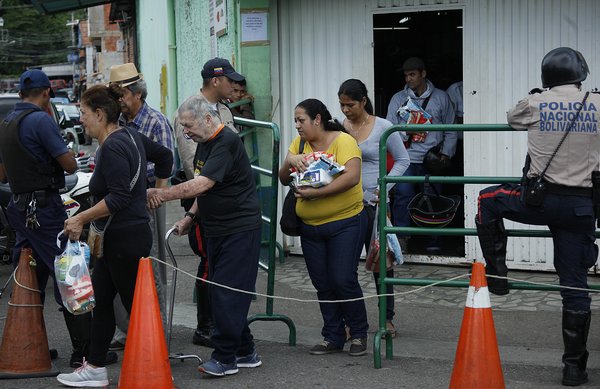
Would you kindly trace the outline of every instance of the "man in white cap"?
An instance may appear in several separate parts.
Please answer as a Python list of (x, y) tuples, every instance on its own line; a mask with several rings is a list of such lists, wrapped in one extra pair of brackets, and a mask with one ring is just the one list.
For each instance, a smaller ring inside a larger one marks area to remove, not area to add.
[[(123, 88), (124, 96), (120, 99), (121, 113), (119, 124), (138, 131), (149, 138), (174, 152), (173, 130), (165, 115), (149, 106), (145, 100), (148, 94), (146, 83), (133, 63), (111, 66), (110, 84)], [(150, 225), (153, 232), (153, 246), (150, 255), (165, 260), (164, 242), (166, 214), (165, 207), (160, 208), (151, 212), (152, 219)], [(117, 324), (117, 329), (110, 350), (114, 351), (124, 349), (128, 320), (128, 316), (118, 297), (115, 301), (115, 313)], [(152, 261), (163, 324), (166, 324), (166, 270), (165, 266)], [(165, 186), (166, 182), (157, 181), (154, 174), (154, 163), (148, 163), (147, 170), (148, 187)]]

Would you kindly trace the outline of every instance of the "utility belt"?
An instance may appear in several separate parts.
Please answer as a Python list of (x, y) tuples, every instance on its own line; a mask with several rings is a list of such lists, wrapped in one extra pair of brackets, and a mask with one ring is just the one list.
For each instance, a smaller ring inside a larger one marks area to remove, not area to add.
[(581, 187), (574, 187), (561, 185), (550, 183), (544, 180), (547, 189), (547, 193), (552, 194), (558, 195), (577, 196), (592, 198), (593, 192), (593, 188)]
[(58, 189), (42, 189), (28, 193), (12, 194), (12, 200), (16, 207), (20, 211), (25, 211), (29, 204), (35, 199), (35, 203), (37, 207), (42, 208), (47, 206), (50, 202), (50, 198), (54, 195), (58, 194)]

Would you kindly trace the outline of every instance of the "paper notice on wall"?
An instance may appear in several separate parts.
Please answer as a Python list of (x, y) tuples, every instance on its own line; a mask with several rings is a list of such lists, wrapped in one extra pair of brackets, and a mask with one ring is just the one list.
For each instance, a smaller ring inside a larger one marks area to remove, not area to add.
[(259, 42), (268, 42), (268, 12), (245, 12), (242, 10), (241, 18), (242, 34), (242, 43)]

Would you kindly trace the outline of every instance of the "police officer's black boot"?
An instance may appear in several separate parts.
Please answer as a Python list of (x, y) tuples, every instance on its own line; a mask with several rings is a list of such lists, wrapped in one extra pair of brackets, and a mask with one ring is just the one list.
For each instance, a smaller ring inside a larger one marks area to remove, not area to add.
[(211, 335), (213, 326), (212, 319), (212, 314), (209, 300), (208, 289), (208, 285), (204, 282), (197, 280), (195, 285), (196, 289), (197, 307), (197, 328), (194, 333), (192, 340), (194, 344), (212, 348), (213, 346), (211, 339)]
[(564, 348), (564, 353), (562, 359), (564, 364), (563, 373), (562, 384), (566, 386), (578, 386), (587, 382), (588, 378), (586, 370), (587, 361), (589, 353), (586, 348), (587, 339), (590, 325), (591, 316), (591, 312), (587, 311), (579, 311), (563, 310), (562, 329)]
[[(481, 224), (476, 220), (477, 233), (482, 251), (486, 264), (486, 274), (506, 277), (508, 270), (506, 264), (507, 236), (502, 219), (489, 222), (490, 223)], [(487, 277), (488, 288), (491, 293), (498, 295), (505, 295), (509, 293), (508, 282), (506, 279), (500, 279)]]
[(89, 353), (89, 348), (91, 329), (91, 321), (92, 317), (90, 312), (82, 315), (74, 315), (63, 308), (62, 310), (65, 321), (70, 337), (72, 345), (72, 353), (70, 359), (70, 367), (81, 367), (83, 358), (87, 358)]

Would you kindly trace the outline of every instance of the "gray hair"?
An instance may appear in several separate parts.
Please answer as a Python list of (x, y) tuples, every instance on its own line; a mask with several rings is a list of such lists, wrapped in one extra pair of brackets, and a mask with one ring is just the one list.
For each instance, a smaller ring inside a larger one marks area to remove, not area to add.
[(141, 99), (145, 101), (146, 98), (148, 93), (147, 90), (147, 85), (145, 81), (146, 80), (141, 79), (136, 82), (127, 86), (126, 88), (130, 90), (134, 95), (138, 93), (141, 93)]
[(206, 115), (210, 115), (212, 119), (213, 123), (219, 124), (223, 123), (222, 122), (219, 115), (203, 96), (197, 95), (193, 95), (185, 100), (180, 106), (177, 111), (178, 118), (185, 112), (191, 112), (195, 120), (199, 120)]

